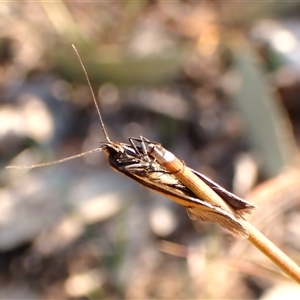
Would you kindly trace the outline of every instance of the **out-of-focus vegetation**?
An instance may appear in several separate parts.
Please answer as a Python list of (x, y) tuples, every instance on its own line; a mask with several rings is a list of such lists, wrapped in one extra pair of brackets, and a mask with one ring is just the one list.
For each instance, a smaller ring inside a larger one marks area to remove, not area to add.
[[(299, 261), (300, 176), (297, 168), (298, 148), (300, 133), (300, 41), (300, 27), (299, 4), (295, 2), (270, 2), (264, 3), (211, 1), (207, 2), (180, 1), (32, 2), (0, 3), (0, 166), (11, 164), (25, 165), (58, 159), (98, 147), (104, 139), (95, 108), (80, 65), (71, 47), (75, 43), (89, 74), (111, 139), (126, 141), (127, 137), (143, 135), (152, 140), (160, 142), (193, 168), (207, 175), (225, 187), (245, 197), (253, 189), (249, 197), (261, 208), (253, 214), (253, 222), (289, 255)], [(0, 170), (0, 299), (133, 299), (155, 298), (206, 299), (258, 299), (277, 292), (286, 281), (275, 266), (243, 240), (239, 240), (214, 225), (189, 220), (184, 209), (112, 171), (103, 153), (99, 153), (51, 167), (29, 170)], [(285, 299), (292, 292), (300, 294), (298, 289), (284, 289)]]

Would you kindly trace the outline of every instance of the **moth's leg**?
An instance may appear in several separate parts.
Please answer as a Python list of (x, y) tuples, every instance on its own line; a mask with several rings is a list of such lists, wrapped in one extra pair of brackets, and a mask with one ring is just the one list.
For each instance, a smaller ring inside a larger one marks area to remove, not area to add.
[[(151, 144), (156, 146), (161, 144), (160, 143), (151, 141), (148, 139), (142, 136), (140, 136), (140, 139), (136, 139), (138, 138), (134, 139), (138, 141), (141, 143), (143, 151), (145, 154), (146, 156), (146, 152), (149, 158), (151, 157), (153, 162), (157, 162), (157, 159), (153, 157), (152, 157), (148, 151), (148, 147), (146, 147), (146, 144)], [(150, 158), (149, 161), (151, 160)]]
[(150, 143), (154, 143), (156, 142), (152, 142), (148, 139), (142, 136), (140, 136), (140, 139), (145, 142), (149, 144)]
[(148, 155), (146, 147), (144, 138), (141, 136), (140, 135), (141, 141), (141, 145), (144, 156), (146, 159), (146, 160), (150, 162), (150, 159)]
[[(129, 138), (130, 143), (135, 150), (137, 154), (141, 154), (139, 155), (145, 159), (145, 161), (150, 162), (150, 159), (147, 152), (146, 147), (146, 146), (142, 137), (140, 138), (142, 139), (133, 138)], [(139, 151), (137, 147), (134, 143), (134, 141), (136, 141), (140, 143), (141, 144), (142, 152), (142, 153)]]
[(156, 144), (158, 143), (154, 142), (153, 142), (142, 136), (138, 137), (140, 138), (129, 138), (132, 140), (136, 141), (140, 143), (143, 141), (146, 143), (151, 144), (149, 143)]
[(138, 153), (139, 155), (139, 151), (137, 147), (133, 141), (136, 139), (130, 138), (128, 139), (131, 145), (134, 149), (137, 155)]

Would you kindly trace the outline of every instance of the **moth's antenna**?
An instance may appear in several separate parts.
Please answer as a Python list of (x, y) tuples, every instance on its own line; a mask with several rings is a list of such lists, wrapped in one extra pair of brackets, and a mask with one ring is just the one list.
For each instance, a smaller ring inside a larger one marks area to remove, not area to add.
[(107, 142), (111, 142), (111, 141), (106, 131), (100, 110), (93, 91), (88, 75), (84, 65), (76, 48), (74, 44), (72, 44), (72, 46), (77, 56), (83, 70), (92, 95), (93, 100), (96, 107), (99, 119), (102, 129), (103, 132), (107, 141)]
[[(62, 159), (50, 162), (49, 162), (38, 164), (18, 166), (13, 165), (11, 166), (7, 166), (4, 168), (9, 169), (29, 169), (48, 166), (61, 163), (67, 161), (81, 157), (91, 153), (98, 152), (102, 150), (102, 147), (91, 150), (75, 155)], [(102, 129), (103, 132), (105, 136), (107, 142), (111, 143), (111, 140), (110, 140), (106, 131), (98, 105), (87, 73), (79, 54), (75, 46), (72, 43), (72, 46), (76, 54), (81, 65), (87, 80), (92, 96), (95, 105), (97, 110)]]
[(98, 152), (102, 150), (101, 146), (100, 148), (98, 148), (88, 151), (75, 155), (62, 159), (54, 161), (39, 164), (20, 166), (14, 165), (10, 166), (6, 166), (5, 169), (29, 169), (43, 167), (61, 163), (67, 161), (81, 157), (91, 153)]

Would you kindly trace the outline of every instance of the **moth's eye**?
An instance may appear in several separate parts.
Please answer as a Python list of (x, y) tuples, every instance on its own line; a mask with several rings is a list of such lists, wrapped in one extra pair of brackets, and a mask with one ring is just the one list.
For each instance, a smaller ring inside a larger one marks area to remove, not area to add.
[(105, 147), (102, 148), (102, 151), (108, 156), (110, 153), (111, 148), (110, 150), (109, 148), (105, 146)]

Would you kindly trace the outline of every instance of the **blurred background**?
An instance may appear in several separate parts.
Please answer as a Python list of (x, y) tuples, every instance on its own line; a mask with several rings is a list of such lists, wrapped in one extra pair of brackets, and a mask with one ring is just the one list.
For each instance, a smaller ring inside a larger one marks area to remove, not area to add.
[(272, 299), (299, 295), (299, 288), (283, 275), (273, 263), (245, 240), (239, 239), (216, 225), (191, 221), (182, 207), (111, 170), (103, 153), (96, 153), (58, 165), (30, 170), (4, 170), (5, 165), (26, 165), (51, 161), (96, 148), (104, 141), (96, 110), (82, 70), (70, 44), (75, 44), (87, 69), (111, 140), (127, 142), (128, 137), (144, 136), (162, 144), (194, 169), (205, 174), (223, 186), (259, 206), (249, 220), (298, 263), (300, 259), (299, 223), (300, 219), (300, 172), (298, 168), (298, 146), (300, 139), (300, 5), (296, 2), (285, 2), (165, 1), (105, 1), (81, 3), (58, 0), (54, 2), (8, 2), (0, 4), (0, 280), (0, 299)]

